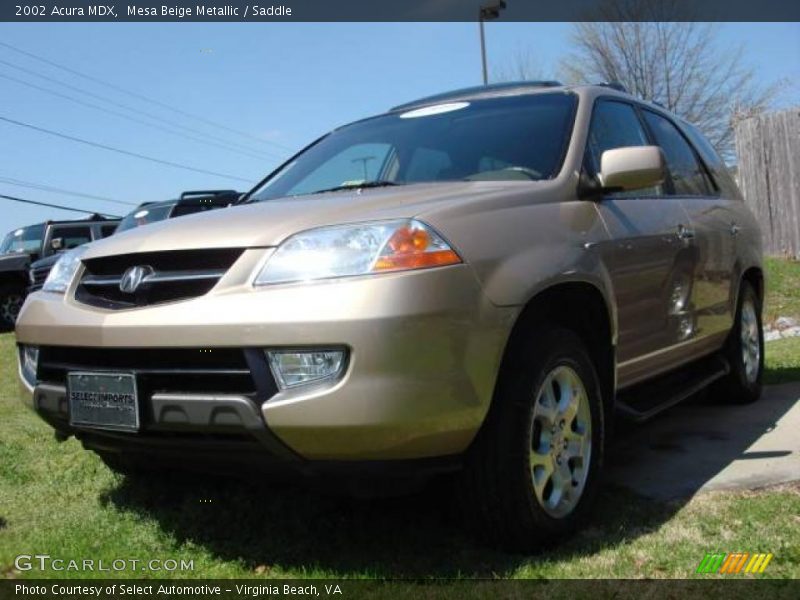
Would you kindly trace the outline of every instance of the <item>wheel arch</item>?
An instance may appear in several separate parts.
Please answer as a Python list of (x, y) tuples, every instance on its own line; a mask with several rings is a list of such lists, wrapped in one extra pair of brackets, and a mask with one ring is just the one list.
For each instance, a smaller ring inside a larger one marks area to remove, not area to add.
[(600, 379), (602, 395), (606, 410), (606, 416), (610, 418), (613, 411), (616, 383), (616, 314), (613, 308), (613, 303), (596, 284), (583, 280), (557, 282), (537, 292), (525, 305), (515, 320), (504, 351), (501, 370), (512, 360), (525, 338), (543, 324), (551, 324), (572, 330), (585, 342)]

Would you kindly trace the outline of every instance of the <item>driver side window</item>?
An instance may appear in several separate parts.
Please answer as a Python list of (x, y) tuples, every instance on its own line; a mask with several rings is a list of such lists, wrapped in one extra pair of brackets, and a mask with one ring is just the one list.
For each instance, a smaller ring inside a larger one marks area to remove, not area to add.
[[(641, 146), (651, 145), (634, 108), (629, 104), (622, 102), (606, 100), (600, 100), (595, 105), (592, 116), (584, 159), (584, 168), (591, 177), (596, 177), (600, 169), (603, 151), (624, 147)], [(613, 197), (630, 197), (663, 195), (662, 185), (633, 191), (614, 193)]]

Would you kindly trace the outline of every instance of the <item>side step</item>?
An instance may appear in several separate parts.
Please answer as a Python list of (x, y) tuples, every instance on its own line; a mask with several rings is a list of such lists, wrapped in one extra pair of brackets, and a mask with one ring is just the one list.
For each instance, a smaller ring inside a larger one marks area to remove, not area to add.
[(729, 373), (730, 367), (726, 360), (718, 355), (712, 355), (682, 368), (620, 392), (617, 397), (616, 408), (619, 415), (635, 422), (643, 422), (695, 394), (713, 382)]

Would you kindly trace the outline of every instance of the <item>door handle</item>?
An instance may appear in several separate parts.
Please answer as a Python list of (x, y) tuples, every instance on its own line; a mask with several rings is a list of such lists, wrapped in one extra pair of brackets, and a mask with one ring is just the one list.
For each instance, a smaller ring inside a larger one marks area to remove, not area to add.
[(687, 240), (692, 240), (695, 236), (695, 232), (690, 228), (680, 223), (677, 228), (677, 235), (679, 239), (689, 241)]
[(738, 235), (740, 233), (741, 229), (736, 223), (731, 223), (730, 230), (731, 235), (734, 236)]

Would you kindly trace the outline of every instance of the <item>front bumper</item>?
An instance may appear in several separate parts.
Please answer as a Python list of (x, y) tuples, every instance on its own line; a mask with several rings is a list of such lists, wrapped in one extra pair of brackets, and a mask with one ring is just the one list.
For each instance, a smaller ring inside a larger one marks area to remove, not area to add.
[[(22, 385), (35, 410), (58, 429), (112, 449), (134, 444), (154, 450), (164, 438), (188, 441), (241, 434), (269, 454), (284, 459), (324, 461), (377, 461), (442, 457), (461, 453), (468, 447), (488, 411), (502, 352), (517, 310), (496, 307), (486, 299), (469, 266), (459, 266), (303, 285), (278, 286), (256, 291), (245, 285), (219, 286), (206, 295), (189, 300), (122, 311), (111, 311), (79, 304), (72, 298), (43, 293), (32, 294), (23, 308), (16, 330), (19, 343), (52, 346), (110, 349), (243, 348), (251, 352), (266, 348), (343, 346), (349, 349), (349, 364), (344, 376), (336, 382), (274, 393), (276, 388), (262, 385), (256, 395), (153, 390), (144, 402), (143, 430), (133, 435), (69, 428), (64, 385), (40, 379), (35, 389)], [(266, 375), (251, 369), (256, 380)]]

